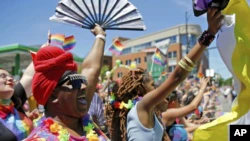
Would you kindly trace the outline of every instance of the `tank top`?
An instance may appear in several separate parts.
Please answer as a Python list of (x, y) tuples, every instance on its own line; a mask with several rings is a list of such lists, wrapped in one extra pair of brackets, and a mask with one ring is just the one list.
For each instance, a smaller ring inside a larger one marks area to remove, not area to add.
[(163, 136), (164, 129), (162, 125), (154, 113), (154, 119), (155, 123), (154, 128), (147, 128), (143, 126), (139, 120), (137, 112), (137, 103), (129, 112), (127, 116), (127, 137), (128, 141), (161, 141)]

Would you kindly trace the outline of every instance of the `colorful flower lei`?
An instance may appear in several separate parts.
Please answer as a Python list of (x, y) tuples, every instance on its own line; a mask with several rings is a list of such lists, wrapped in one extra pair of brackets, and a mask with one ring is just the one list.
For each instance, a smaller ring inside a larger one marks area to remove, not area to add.
[(109, 99), (109, 103), (115, 107), (113, 108), (119, 109), (117, 108), (121, 109), (126, 108), (126, 109), (130, 109), (135, 106), (136, 103), (142, 99), (142, 97), (139, 97), (133, 100), (128, 100), (128, 103), (125, 103), (123, 100), (122, 102), (116, 101), (116, 98), (114, 94), (112, 92), (111, 95)]
[[(69, 132), (51, 118), (39, 117), (39, 118), (33, 121), (35, 126), (43, 127), (44, 128), (48, 129), (49, 132), (56, 136), (59, 141), (68, 141), (70, 140), (70, 136)], [(82, 119), (83, 129), (86, 133), (86, 140), (87, 141), (87, 139), (93, 141), (98, 141), (99, 139), (97, 134), (95, 130), (94, 132), (95, 127), (89, 115), (88, 114)], [(97, 131), (99, 134), (98, 130)]]

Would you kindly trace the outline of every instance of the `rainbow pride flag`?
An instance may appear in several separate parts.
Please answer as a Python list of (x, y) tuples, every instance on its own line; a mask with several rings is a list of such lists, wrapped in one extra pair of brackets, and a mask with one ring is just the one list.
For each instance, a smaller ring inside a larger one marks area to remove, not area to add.
[(50, 44), (52, 45), (61, 46), (59, 47), (63, 46), (65, 39), (65, 35), (61, 34), (51, 34), (50, 37)]
[(162, 66), (165, 66), (167, 62), (165, 61), (167, 60), (163, 59), (161, 51), (157, 48), (156, 49), (154, 56), (154, 63)]
[(121, 55), (122, 51), (124, 47), (124, 45), (118, 40), (116, 40), (113, 44), (108, 50), (115, 54), (116, 55)]
[(203, 73), (199, 73), (198, 72), (197, 77), (200, 78), (204, 77)]
[(210, 123), (205, 124), (196, 129), (193, 136), (194, 136), (193, 141), (229, 141), (229, 125), (250, 125), (250, 103), (249, 105), (250, 97), (250, 70), (249, 72), (250, 64), (250, 52), (249, 48), (250, 42), (250, 18), (246, 18), (247, 15), (250, 15), (250, 9), (248, 4), (246, 0), (230, 0), (228, 6), (221, 12), (225, 15), (225, 24), (221, 28), (218, 34), (217, 41), (217, 45), (222, 59), (226, 65), (228, 69), (232, 74), (234, 81), (234, 87), (237, 92), (237, 96), (232, 104), (231, 112), (225, 113), (220, 117)]
[(73, 35), (72, 36), (66, 37), (64, 41), (63, 49), (66, 51), (70, 50), (74, 48), (76, 44), (76, 41)]

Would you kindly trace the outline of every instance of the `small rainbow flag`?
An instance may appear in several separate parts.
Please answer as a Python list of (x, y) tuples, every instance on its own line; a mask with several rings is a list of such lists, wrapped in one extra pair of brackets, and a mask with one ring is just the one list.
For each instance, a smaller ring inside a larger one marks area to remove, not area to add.
[(198, 73), (197, 77), (200, 78), (204, 77), (205, 76), (201, 73)]
[(52, 34), (50, 37), (50, 44), (55, 45), (57, 45), (61, 47), (62, 46), (63, 46), (65, 38), (65, 35), (61, 34)]
[(66, 51), (70, 50), (74, 48), (76, 44), (76, 41), (73, 35), (72, 36), (66, 37), (64, 41), (63, 49)]
[(115, 54), (116, 55), (120, 55), (124, 47), (124, 45), (118, 40), (116, 40), (113, 44), (108, 50)]
[(162, 66), (165, 66), (167, 62), (165, 61), (167, 60), (164, 61), (161, 55), (162, 54), (160, 50), (157, 48), (156, 47), (156, 51), (154, 57), (154, 63)]

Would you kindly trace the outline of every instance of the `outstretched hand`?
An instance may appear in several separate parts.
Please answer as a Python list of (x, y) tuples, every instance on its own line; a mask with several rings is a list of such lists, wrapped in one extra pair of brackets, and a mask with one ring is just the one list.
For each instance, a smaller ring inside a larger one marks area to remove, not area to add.
[(208, 28), (208, 32), (211, 34), (215, 35), (218, 31), (220, 28), (222, 24), (222, 20), (224, 19), (224, 16), (222, 15), (220, 10), (216, 8), (209, 8), (207, 12), (207, 16)]
[(94, 29), (91, 30), (91, 31), (95, 36), (99, 34), (106, 36), (106, 33), (105, 32), (100, 25), (96, 24), (95, 25)]
[(205, 90), (210, 79), (211, 78), (203, 78), (205, 77), (201, 78), (200, 83), (201, 87), (200, 85), (200, 90)]

